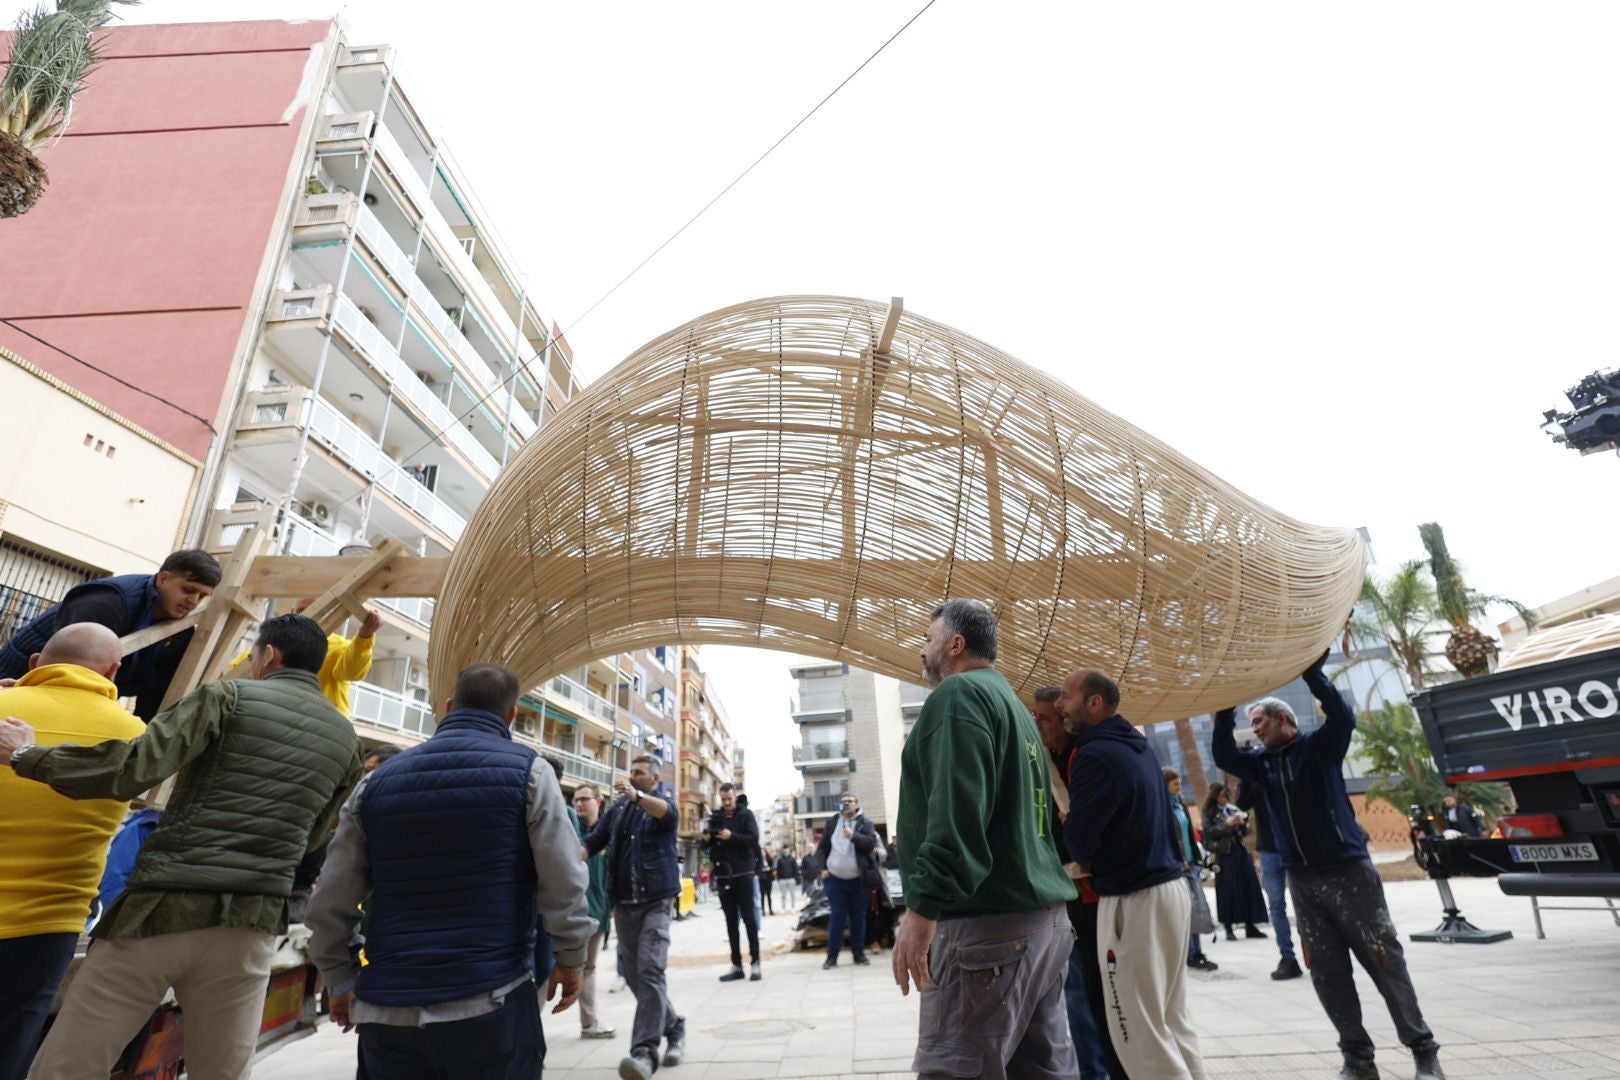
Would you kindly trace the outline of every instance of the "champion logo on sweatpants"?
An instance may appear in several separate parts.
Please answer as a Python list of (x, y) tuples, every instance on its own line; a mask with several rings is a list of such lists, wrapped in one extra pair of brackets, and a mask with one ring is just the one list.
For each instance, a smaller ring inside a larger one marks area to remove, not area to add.
[(1112, 1000), (1112, 1006), (1118, 1025), (1121, 1041), (1128, 1043), (1130, 1038), (1128, 1029), (1119, 996), (1115, 977), (1117, 966), (1115, 951), (1111, 949), (1106, 952), (1106, 961), (1109, 989), (1109, 993)]

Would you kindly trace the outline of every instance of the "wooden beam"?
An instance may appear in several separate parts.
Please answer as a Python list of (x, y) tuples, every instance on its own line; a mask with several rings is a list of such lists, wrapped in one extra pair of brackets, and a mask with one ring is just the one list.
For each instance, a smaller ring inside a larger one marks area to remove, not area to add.
[(371, 555), (359, 557), (358, 563), (331, 583), (304, 611), (305, 616), (320, 622), (337, 610), (346, 610), (362, 620), (365, 616), (364, 607), (354, 594), (355, 590), (379, 573), (386, 565), (403, 551), (403, 546), (394, 538), (383, 539)]
[(181, 619), (164, 621), (120, 637), (121, 656), (125, 657), (182, 632), (195, 626), (213, 603), (211, 597)]
[(903, 309), (903, 298), (897, 296), (892, 298), (878, 341), (874, 349), (874, 353), (879, 356), (885, 356), (889, 353)]
[(226, 627), (235, 627), (236, 634), (240, 634), (253, 610), (244, 604), (243, 583), (266, 535), (256, 528), (243, 533), (232, 552), (223, 563), (221, 581), (216, 588), (159, 707), (166, 710), (185, 695), (202, 684), (205, 674), (214, 667), (215, 651), (234, 647), (235, 638), (224, 639)]
[[(255, 560), (246, 583), (246, 592), (258, 599), (276, 598), (289, 599), (317, 596), (323, 593), (334, 583), (350, 575), (370, 557), (348, 556), (307, 557), (293, 556), (262, 556)], [(360, 600), (376, 596), (402, 597), (437, 597), (442, 589), (449, 562), (449, 557), (420, 557), (396, 554), (372, 576), (354, 585), (350, 591)]]

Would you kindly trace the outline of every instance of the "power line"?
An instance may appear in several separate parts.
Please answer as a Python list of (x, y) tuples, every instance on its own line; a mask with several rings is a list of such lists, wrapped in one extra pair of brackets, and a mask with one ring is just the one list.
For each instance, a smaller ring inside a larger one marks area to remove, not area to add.
[(159, 395), (145, 389), (98, 366), (20, 326), (12, 319), (0, 317), (0, 322), (30, 339), (135, 392), (158, 402), (200, 423), (213, 434), (217, 434), (210, 421)]

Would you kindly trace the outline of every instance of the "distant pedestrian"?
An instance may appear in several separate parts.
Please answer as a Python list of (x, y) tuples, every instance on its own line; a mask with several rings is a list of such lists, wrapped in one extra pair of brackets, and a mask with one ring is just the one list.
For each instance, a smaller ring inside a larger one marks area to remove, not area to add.
[(922, 654), (925, 679), (933, 687), (901, 754), (898, 833), (904, 838), (901, 861), (906, 906), (893, 949), (893, 972), (904, 995), (914, 984), (922, 990), (915, 1068), (922, 1080), (975, 1076), (991, 1080), (1072, 1080), (1078, 1070), (1065, 1012), (1063, 978), (1074, 939), (1065, 905), (1077, 895), (1057, 856), (1045, 810), (1050, 804), (1048, 769), (1034, 722), (994, 664), (997, 655), (996, 620), (983, 604), (958, 598), (937, 606), (931, 614)]
[(729, 982), (744, 979), (740, 947), (739, 924), (747, 936), (750, 953), (750, 968), (747, 977), (755, 981), (762, 978), (757, 911), (754, 906), (758, 852), (758, 825), (753, 813), (740, 803), (735, 785), (728, 782), (720, 786), (721, 807), (712, 813), (705, 832), (714, 869), (714, 880), (725, 916), (730, 949), (731, 968), (719, 980)]
[[(51, 1004), (66, 973), (97, 896), (111, 841), (129, 804), (119, 799), (75, 800), (0, 769), (0, 972), (0, 1080), (21, 1080), (39, 1044)], [(41, 748), (67, 743), (93, 745), (109, 739), (128, 740), (138, 737), (145, 725), (119, 705), (114, 679), (120, 662), (119, 638), (105, 626), (82, 622), (54, 632), (14, 688), (0, 689), (0, 716), (15, 716), (31, 724)], [(155, 811), (136, 812), (128, 837), (155, 826)], [(123, 889), (121, 878), (110, 889), (109, 900)]]
[[(1174, 840), (1173, 847), (1183, 863), (1183, 871), (1200, 891), (1202, 891), (1203, 860), (1201, 847), (1186, 804), (1182, 797), (1182, 782), (1178, 773), (1166, 765), (1162, 770), (1170, 800)], [(1207, 958), (1203, 951), (1198, 926), (1192, 925), (1187, 960), (1188, 968), (1209, 972), (1218, 970), (1219, 965)]]
[(1080, 1080), (1126, 1076), (1113, 1051), (1109, 1035), (1098, 956), (1098, 909), (1100, 897), (1091, 886), (1091, 871), (1070, 857), (1062, 832), (1070, 807), (1069, 777), (1078, 749), (1056, 708), (1062, 687), (1047, 686), (1036, 689), (1031, 713), (1048, 756), (1052, 802), (1052, 834), (1065, 871), (1074, 882), (1079, 896), (1066, 906), (1075, 937), (1063, 981), (1071, 1037), (1080, 1066)]
[(841, 795), (841, 812), (827, 820), (816, 855), (822, 866), (820, 877), (829, 905), (827, 955), (823, 969), (836, 968), (841, 951), (845, 929), (849, 929), (853, 964), (869, 964), (866, 954), (867, 923), (871, 889), (876, 873), (874, 853), (879, 841), (875, 827), (861, 812), (858, 798), (852, 791)]
[(812, 886), (820, 881), (820, 873), (823, 867), (821, 862), (814, 853), (816, 847), (818, 847), (822, 839), (822, 833), (816, 833), (813, 837), (814, 846), (800, 861), (800, 884), (807, 895), (810, 891)]
[(361, 775), (361, 751), (351, 723), (322, 696), (317, 676), (325, 657), (326, 635), (313, 620), (288, 614), (261, 623), (252, 655), (253, 678), (205, 684), (156, 716), (138, 737), (86, 746), (33, 747), (34, 733), (23, 723), (0, 721), (0, 745), (16, 772), (72, 798), (125, 800), (179, 773), (169, 807), (140, 854), (126, 888), (91, 932), (95, 942), (78, 970), (34, 1066), (41, 1076), (104, 1076), (172, 987), (187, 1020), (186, 1058), (189, 1072), (199, 1078), (246, 1076), (260, 1026), (277, 936), (286, 932), (293, 873), (303, 854), (325, 841), (345, 795)]
[(763, 914), (768, 915), (774, 914), (772, 894), (775, 869), (775, 863), (767, 847), (761, 847), (757, 875), (760, 896), (763, 902)]
[(1236, 709), (1217, 712), (1212, 737), (1213, 761), (1227, 773), (1259, 788), (1287, 872), (1288, 884), (1313, 986), (1339, 1037), (1344, 1080), (1376, 1080), (1375, 1045), (1362, 1024), (1361, 1002), (1353, 981), (1352, 954), (1385, 999), (1401, 1041), (1415, 1053), (1417, 1080), (1443, 1080), (1438, 1044), (1423, 1019), (1398, 935), (1388, 912), (1379, 875), (1373, 865), (1344, 786), (1342, 769), (1356, 726), (1354, 712), (1323, 671), (1325, 653), (1302, 676), (1325, 713), (1325, 722), (1313, 732), (1301, 733), (1292, 707), (1278, 698), (1266, 698), (1248, 707), (1247, 714), (1260, 746), (1239, 751), (1234, 736)]
[(697, 904), (707, 903), (710, 893), (711, 873), (710, 866), (706, 863), (700, 867), (695, 880), (695, 891)]
[[(430, 738), (366, 777), (349, 799), (309, 910), (310, 952), (331, 992), (331, 1016), (346, 1031), (358, 1027), (361, 1059), (367, 1080), (400, 1080), (428, 1076), (518, 1080), (541, 1077), (545, 1050), (534, 961), (536, 917), (543, 917), (556, 957), (544, 996), (559, 1012), (574, 1004), (594, 924), (587, 906), (588, 871), (574, 855), (579, 840), (551, 764), (511, 736), (520, 685), (515, 672), (497, 664), (473, 664), (459, 672), (447, 710)], [(349, 946), (368, 896), (367, 966), (354, 965)]]
[(637, 1001), (630, 1054), (620, 1061), (619, 1072), (622, 1080), (645, 1080), (659, 1067), (659, 1042), (666, 1044), (662, 1065), (677, 1066), (684, 1058), (685, 1024), (666, 995), (666, 972), (673, 907), (681, 888), (676, 848), (676, 830), (679, 820), (671, 791), (661, 784), (658, 760), (646, 755), (633, 758), (629, 778), (615, 781), (618, 798), (603, 815), (584, 843), (581, 855), (587, 859), (606, 849), (608, 855), (610, 895), (624, 976)]
[(1271, 974), (1271, 978), (1279, 981), (1301, 977), (1303, 973), (1296, 956), (1286, 904), (1286, 872), (1256, 783), (1246, 782), (1240, 786), (1236, 802), (1239, 807), (1247, 812), (1253, 829), (1270, 920), (1280, 958), (1278, 966)]
[(1485, 831), (1483, 818), (1476, 809), (1466, 803), (1460, 802), (1454, 794), (1446, 794), (1443, 799), (1444, 808), (1443, 812), (1444, 828), (1458, 831), (1463, 837), (1476, 838), (1484, 836)]
[[(588, 911), (596, 926), (589, 941), (582, 976), (579, 999), (580, 1007), (581, 1037), (587, 1039), (606, 1039), (614, 1036), (615, 1029), (600, 1022), (596, 1001), (596, 971), (598, 959), (607, 942), (611, 916), (608, 882), (609, 870), (606, 852), (600, 852), (588, 861), (589, 884), (587, 891)], [(572, 797), (572, 804), (578, 819), (579, 837), (582, 843), (600, 819), (602, 808), (601, 794), (594, 784), (586, 783), (576, 787)]]
[(1243, 841), (1249, 831), (1247, 814), (1232, 802), (1225, 784), (1211, 784), (1201, 809), (1205, 842), (1215, 851), (1218, 869), (1216, 881), (1217, 919), (1224, 926), (1226, 941), (1236, 940), (1233, 924), (1245, 924), (1247, 939), (1261, 939), (1267, 936), (1256, 924), (1267, 919), (1264, 897), (1252, 858)]
[(777, 895), (777, 902), (787, 913), (795, 910), (798, 902), (797, 893), (800, 869), (798, 862), (790, 851), (784, 849), (777, 859), (775, 868)]
[(1119, 714), (1120, 694), (1115, 682), (1101, 671), (1079, 668), (1066, 678), (1058, 709), (1079, 740), (1064, 836), (1072, 855), (1092, 868), (1094, 887), (1101, 896), (1098, 916), (1101, 960), (1112, 1042), (1127, 1075), (1165, 1080), (1203, 1080), (1206, 1074), (1185, 996), (1185, 951), (1191, 928), (1191, 900), (1178, 854), (1174, 849), (1162, 769), (1146, 737)]

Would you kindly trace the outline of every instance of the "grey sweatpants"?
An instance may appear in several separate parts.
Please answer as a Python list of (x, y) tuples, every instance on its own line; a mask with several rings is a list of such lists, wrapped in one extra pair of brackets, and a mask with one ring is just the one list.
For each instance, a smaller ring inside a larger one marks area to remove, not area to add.
[(913, 1066), (921, 1079), (979, 1077), (988, 1080), (1072, 1080), (1079, 1072), (1068, 1026), (1062, 983), (1075, 936), (1063, 904), (1043, 911), (991, 915), (941, 920), (928, 956), (930, 979), (921, 992), (918, 1045)]
[(1381, 881), (1370, 859), (1311, 867), (1288, 867), (1287, 876), (1305, 962), (1322, 1005), (1339, 1034), (1339, 1046), (1346, 1060), (1373, 1061), (1374, 1045), (1362, 1023), (1361, 1003), (1353, 981), (1352, 953), (1385, 1000), (1402, 1043), (1416, 1051), (1432, 1051), (1439, 1047), (1422, 1017), (1400, 943), (1385, 902)]
[(615, 928), (618, 935), (618, 954), (623, 966), (625, 979), (637, 1002), (630, 1046), (649, 1048), (656, 1054), (661, 1038), (676, 1023), (677, 1015), (667, 995), (665, 973), (669, 947), (673, 898), (638, 904), (620, 904), (614, 910)]

